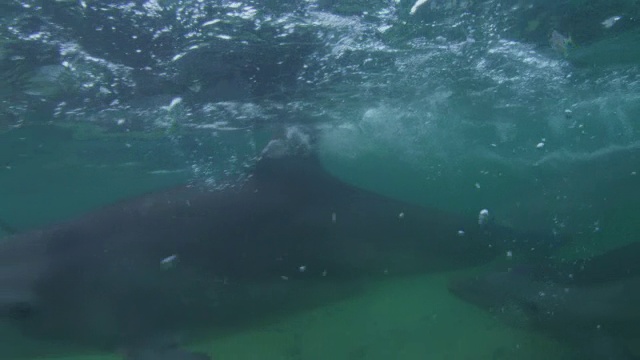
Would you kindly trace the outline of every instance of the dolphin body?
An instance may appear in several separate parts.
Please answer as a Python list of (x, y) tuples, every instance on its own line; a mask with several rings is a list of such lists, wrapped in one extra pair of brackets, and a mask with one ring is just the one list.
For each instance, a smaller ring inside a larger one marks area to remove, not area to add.
[(0, 316), (18, 326), (26, 336), (69, 341), (110, 351), (124, 348), (127, 360), (143, 360), (149, 357), (168, 360), (207, 359), (207, 355), (190, 353), (174, 346), (156, 345), (155, 339), (187, 332), (196, 328), (233, 324), (242, 316), (252, 318), (302, 302), (305, 294), (330, 293), (314, 285), (382, 274), (405, 274), (472, 266), (489, 261), (500, 251), (502, 242), (527, 244), (536, 234), (520, 234), (510, 229), (493, 224), (481, 227), (476, 219), (463, 217), (394, 200), (344, 183), (325, 171), (316, 157), (288, 140), (272, 140), (247, 180), (241, 184), (221, 190), (211, 190), (195, 185), (185, 185), (119, 202), (61, 223), (11, 236), (0, 241)]
[(601, 254), (591, 257), (568, 262), (563, 262), (549, 266), (541, 267), (536, 277), (545, 279), (549, 279), (557, 283), (581, 286), (588, 286), (614, 282), (629, 278), (640, 277), (640, 242), (635, 241), (607, 251)]
[[(640, 276), (636, 275), (603, 281), (604, 277), (596, 271), (597, 265), (606, 265), (619, 260), (629, 259), (630, 255), (617, 249), (594, 258), (584, 275), (576, 272), (578, 280), (572, 284), (566, 281), (566, 276), (559, 277), (563, 282), (544, 280), (539, 277), (540, 271), (536, 276), (517, 270), (498, 272), (492, 272), (451, 281), (448, 289), (460, 298), (492, 313), (508, 324), (541, 332), (574, 346), (576, 359), (621, 360), (638, 359), (637, 355), (630, 351), (628, 344), (640, 336)], [(622, 274), (625, 266), (619, 263), (613, 270), (608, 266), (602, 269), (606, 276), (616, 273)], [(624, 248), (636, 250), (638, 245), (630, 245)], [(585, 277), (589, 274), (597, 275), (591, 281)], [(637, 257), (630, 267), (636, 268)]]

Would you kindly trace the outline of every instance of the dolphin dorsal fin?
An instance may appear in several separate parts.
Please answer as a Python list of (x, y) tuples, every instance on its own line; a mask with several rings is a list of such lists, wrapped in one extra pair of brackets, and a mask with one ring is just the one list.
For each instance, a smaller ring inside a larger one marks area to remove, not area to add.
[(265, 146), (256, 164), (254, 174), (256, 176), (263, 179), (271, 177), (276, 177), (281, 180), (290, 179), (297, 179), (310, 176), (321, 177), (328, 176), (315, 151), (315, 137), (308, 131), (299, 127), (291, 127), (286, 129), (284, 136), (279, 138), (273, 139)]

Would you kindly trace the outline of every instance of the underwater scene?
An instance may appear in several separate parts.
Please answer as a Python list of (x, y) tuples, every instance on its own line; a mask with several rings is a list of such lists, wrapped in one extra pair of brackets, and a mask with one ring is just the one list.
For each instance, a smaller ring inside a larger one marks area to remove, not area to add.
[(0, 359), (14, 360), (536, 360), (640, 360), (640, 40), (640, 1), (628, 0), (2, 0), (0, 10)]

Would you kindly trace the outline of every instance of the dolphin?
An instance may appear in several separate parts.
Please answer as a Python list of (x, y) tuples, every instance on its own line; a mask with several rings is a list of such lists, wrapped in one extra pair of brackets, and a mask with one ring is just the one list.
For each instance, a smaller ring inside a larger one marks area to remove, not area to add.
[(613, 282), (628, 278), (640, 277), (640, 242), (635, 241), (621, 246), (591, 257), (570, 261), (566, 261), (555, 264), (549, 266), (541, 267), (538, 277), (552, 280), (557, 283), (572, 284), (582, 286)]
[[(574, 346), (576, 359), (604, 359), (615, 360), (638, 359), (637, 354), (633, 354), (627, 345), (640, 336), (640, 277), (636, 276), (608, 282), (599, 281), (587, 282), (582, 278), (578, 284), (561, 283), (545, 280), (541, 280), (529, 273), (516, 269), (508, 271), (496, 271), (452, 280), (449, 285), (449, 290), (459, 298), (490, 312), (510, 325), (541, 332)], [(602, 260), (603, 262), (612, 258), (615, 254), (604, 254)]]
[(111, 351), (123, 348), (126, 360), (164, 359), (168, 360), (207, 359), (208, 355), (196, 354), (154, 340), (171, 336), (189, 336), (194, 329), (219, 326), (277, 311), (288, 311), (293, 304), (318, 304), (315, 295), (332, 293), (330, 284), (383, 274), (394, 275), (446, 270), (479, 265), (491, 260), (504, 248), (501, 244), (521, 244), (528, 249), (539, 234), (518, 231), (492, 223), (479, 226), (477, 218), (461, 216), (392, 199), (345, 183), (325, 171), (311, 147), (298, 136), (287, 134), (287, 138), (271, 140), (244, 182), (221, 189), (213, 190), (198, 184), (187, 184), (121, 201), (62, 222), (10, 236), (0, 241), (0, 317), (18, 328), (27, 336), (71, 342)]

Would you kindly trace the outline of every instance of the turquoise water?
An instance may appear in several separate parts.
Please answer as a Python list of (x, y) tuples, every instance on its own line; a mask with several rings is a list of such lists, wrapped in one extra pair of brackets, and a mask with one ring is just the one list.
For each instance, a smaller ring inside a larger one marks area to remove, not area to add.
[[(462, 272), (435, 274), (406, 278), (381, 278), (353, 285), (362, 288), (357, 294), (349, 294), (341, 300), (290, 314), (267, 315), (256, 324), (217, 330), (210, 335), (201, 334), (189, 343), (189, 348), (210, 353), (217, 359), (418, 359), (426, 357), (434, 359), (564, 359), (572, 353), (567, 345), (524, 328), (513, 327), (450, 294), (446, 285), (449, 278), (483, 270), (470, 269)], [(2, 198), (12, 209), (3, 214), (5, 221), (21, 229), (57, 221), (113, 201), (156, 189), (160, 189), (187, 180), (189, 172), (170, 162), (139, 162), (140, 153), (131, 153), (122, 141), (110, 138), (76, 139), (71, 131), (42, 126), (22, 129), (3, 135), (6, 146), (2, 154), (21, 154), (20, 161), (3, 170)], [(363, 161), (348, 169), (327, 157), (326, 166), (344, 179), (392, 196), (431, 205), (421, 197), (411, 195), (411, 188), (427, 187), (412, 175), (400, 171), (386, 172), (386, 176), (366, 176), (380, 171), (380, 163)], [(584, 234), (577, 243), (557, 251), (565, 258), (580, 258), (623, 244), (638, 230), (633, 205), (628, 203), (603, 217), (607, 227), (597, 233)], [(14, 339), (3, 349), (5, 356), (18, 359), (119, 359), (118, 355), (97, 353), (93, 350), (55, 342), (37, 341), (20, 336), (10, 326), (4, 326), (3, 339)], [(459, 205), (448, 203), (442, 207), (472, 212), (476, 207), (458, 198)], [(108, 145), (113, 151), (100, 162), (86, 160)]]
[[(474, 218), (486, 207), (496, 222), (518, 229), (571, 235), (573, 241), (554, 250), (552, 261), (584, 259), (638, 240), (640, 159), (640, 30), (638, 1), (427, 1), (411, 14), (414, 1), (201, 1), (91, 2), (12, 0), (0, 7), (0, 220), (21, 231), (62, 221), (115, 201), (194, 180), (222, 188), (242, 181), (268, 141), (296, 126), (309, 127), (316, 136), (316, 150), (327, 170), (348, 183), (398, 199)], [(503, 257), (483, 268), (399, 278), (382, 277), (355, 282), (356, 293), (347, 292), (315, 307), (268, 315), (254, 324), (213, 330), (187, 338), (188, 345), (222, 359), (569, 359), (577, 350), (551, 334), (507, 321), (453, 296), (447, 289), (448, 279), (466, 274), (482, 274), (506, 263)], [(117, 359), (118, 354), (102, 354), (93, 349), (21, 336), (10, 324), (1, 323), (0, 358), (50, 359)], [(619, 345), (639, 354), (631, 338)]]

